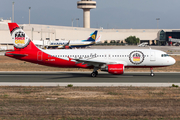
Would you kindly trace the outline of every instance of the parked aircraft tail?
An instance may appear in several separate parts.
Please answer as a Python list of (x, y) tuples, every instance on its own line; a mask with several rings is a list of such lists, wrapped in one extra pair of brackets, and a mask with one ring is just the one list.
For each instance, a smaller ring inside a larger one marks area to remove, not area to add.
[(96, 43), (100, 43), (101, 41), (101, 35), (99, 35), (96, 40)]
[(91, 35), (87, 40), (83, 40), (85, 41), (89, 41), (90, 43), (90, 41), (95, 42), (97, 35), (98, 30), (97, 32), (97, 30), (92, 34)]
[(169, 41), (171, 42), (180, 43), (180, 39), (172, 38), (172, 36), (169, 36)]

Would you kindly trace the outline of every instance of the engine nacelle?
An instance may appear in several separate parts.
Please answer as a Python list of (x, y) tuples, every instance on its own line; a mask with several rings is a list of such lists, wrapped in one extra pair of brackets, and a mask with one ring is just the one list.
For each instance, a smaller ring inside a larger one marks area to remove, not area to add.
[(120, 75), (124, 73), (124, 65), (122, 64), (109, 64), (107, 65), (103, 68), (101, 68), (101, 71), (106, 71), (110, 73), (111, 74), (113, 74)]
[(69, 49), (71, 48), (67, 45), (66, 44), (65, 49)]

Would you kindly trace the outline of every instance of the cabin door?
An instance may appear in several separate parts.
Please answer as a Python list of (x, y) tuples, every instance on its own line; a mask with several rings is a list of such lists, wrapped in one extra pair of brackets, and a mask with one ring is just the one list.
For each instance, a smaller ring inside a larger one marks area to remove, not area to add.
[(43, 56), (43, 52), (42, 51), (38, 51), (37, 56), (37, 61), (42, 61)]

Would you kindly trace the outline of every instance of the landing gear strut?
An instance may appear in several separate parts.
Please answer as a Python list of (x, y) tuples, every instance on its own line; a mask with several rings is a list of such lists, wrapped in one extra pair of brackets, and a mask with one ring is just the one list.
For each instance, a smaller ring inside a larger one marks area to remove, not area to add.
[(98, 75), (98, 71), (96, 71), (100, 68), (95, 67), (92, 73), (91, 72), (91, 77), (96, 77)]
[(150, 76), (152, 76), (152, 77), (156, 75), (153, 73), (153, 68), (151, 66), (150, 70), (151, 70)]

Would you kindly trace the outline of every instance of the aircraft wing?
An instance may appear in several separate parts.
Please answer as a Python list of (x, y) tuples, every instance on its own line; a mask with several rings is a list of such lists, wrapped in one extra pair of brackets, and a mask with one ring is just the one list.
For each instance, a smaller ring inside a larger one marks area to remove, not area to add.
[(88, 64), (88, 66), (93, 65), (101, 65), (106, 64), (106, 62), (97, 60), (87, 59), (72, 59), (75, 60), (77, 64), (79, 63)]
[(91, 65), (96, 66), (101, 66), (105, 64), (124, 64), (125, 67), (127, 64), (125, 61), (119, 61), (105, 60), (101, 61), (103, 60), (99, 61), (101, 60), (91, 59), (74, 59), (72, 60), (76, 61), (77, 65), (78, 63), (87, 64), (87, 66), (93, 66)]

